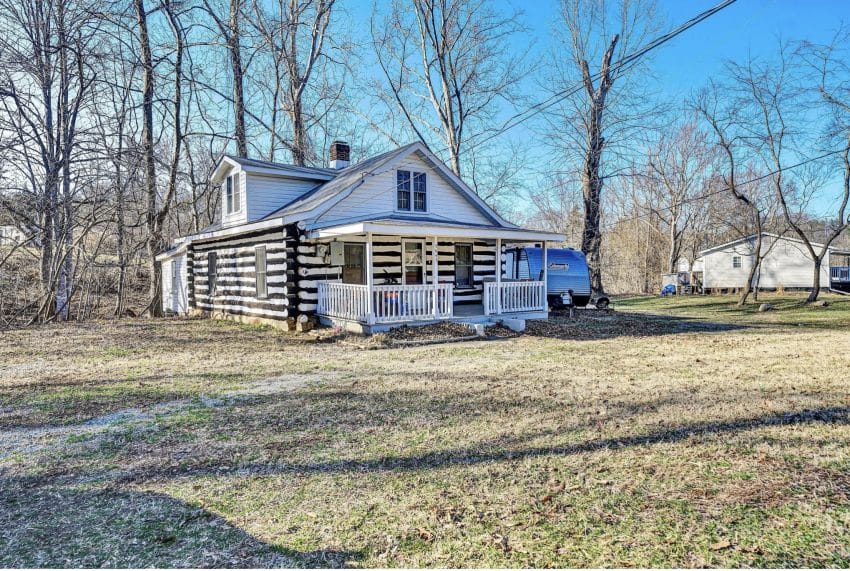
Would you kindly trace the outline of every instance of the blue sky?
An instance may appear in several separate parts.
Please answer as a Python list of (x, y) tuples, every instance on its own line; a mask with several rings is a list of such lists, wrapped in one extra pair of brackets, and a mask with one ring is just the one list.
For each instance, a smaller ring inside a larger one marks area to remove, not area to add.
[[(743, 61), (750, 55), (768, 59), (774, 57), (780, 41), (809, 40), (818, 43), (828, 43), (842, 24), (850, 25), (850, 0), (740, 0), (652, 52), (651, 65), (657, 80), (656, 88), (659, 95), (672, 103), (683, 101), (692, 91), (704, 86), (709, 79), (722, 73), (726, 60)], [(551, 53), (552, 27), (556, 21), (559, 0), (492, 0), (494, 5), (509, 14), (518, 8), (524, 12), (524, 19), (531, 36), (536, 38), (536, 50), (544, 57)], [(666, 31), (716, 4), (718, 0), (658, 0), (659, 11), (666, 19)], [(347, 0), (346, 9), (363, 31), (368, 31), (368, 20), (373, 0)], [(831, 186), (813, 206), (814, 214), (821, 215), (826, 213), (831, 202), (828, 195), (835, 196), (836, 184)], [(509, 132), (512, 139), (528, 139), (528, 148), (534, 148), (539, 138), (529, 129), (518, 127)], [(529, 187), (540, 183), (533, 173), (536, 169), (530, 164)]]

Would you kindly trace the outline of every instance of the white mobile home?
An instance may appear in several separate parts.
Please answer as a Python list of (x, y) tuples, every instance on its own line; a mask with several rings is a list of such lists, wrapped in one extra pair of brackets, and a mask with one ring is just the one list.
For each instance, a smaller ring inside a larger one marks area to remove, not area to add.
[(357, 331), (376, 331), (404, 323), (422, 323), (473, 315), (541, 318), (547, 316), (546, 280), (509, 280), (504, 278), (504, 249), (508, 244), (562, 242), (563, 235), (521, 228), (504, 220), (421, 143), (413, 143), (349, 166), (349, 146), (338, 140), (331, 145), (329, 168), (304, 167), (228, 156), (222, 158), (212, 176), (212, 183), (221, 184), (221, 222), (194, 235), (184, 237), (156, 258), (163, 266), (163, 308), (179, 313), (194, 311), (255, 321), (282, 322), (305, 315), (316, 315), (321, 321)]
[[(803, 242), (795, 237), (763, 233), (762, 238), (763, 259), (751, 285), (765, 290), (787, 289), (792, 290), (807, 290), (813, 287), (814, 262)], [(703, 250), (691, 269), (693, 280), (701, 284), (702, 289), (707, 292), (731, 290), (745, 287), (748, 276), (755, 261), (756, 234)], [(822, 289), (847, 290), (850, 286), (850, 253), (836, 248), (830, 248), (821, 268), (820, 285)], [(813, 244), (816, 249), (821, 249), (823, 244)]]

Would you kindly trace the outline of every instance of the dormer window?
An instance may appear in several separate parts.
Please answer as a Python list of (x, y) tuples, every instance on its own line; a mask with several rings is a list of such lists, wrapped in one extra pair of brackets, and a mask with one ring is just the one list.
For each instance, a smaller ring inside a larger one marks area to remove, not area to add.
[(427, 212), (427, 194), (426, 173), (403, 170), (397, 170), (397, 210), (411, 212)]
[(225, 185), (225, 214), (232, 214), (240, 211), (241, 207), (239, 181), (238, 174), (232, 174), (226, 178)]

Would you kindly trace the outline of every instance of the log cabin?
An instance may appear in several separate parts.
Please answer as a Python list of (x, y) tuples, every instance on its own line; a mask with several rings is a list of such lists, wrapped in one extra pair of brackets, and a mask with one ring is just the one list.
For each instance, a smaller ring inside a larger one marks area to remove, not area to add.
[(156, 258), (162, 265), (163, 310), (179, 314), (198, 312), (216, 317), (291, 326), (293, 318), (314, 317), (325, 324), (365, 333), (380, 331), (404, 324), (425, 324), (445, 320), (544, 319), (548, 314), (545, 267), (535, 279), (509, 280), (503, 277), (506, 245), (535, 244), (564, 241), (564, 235), (519, 227), (502, 218), (424, 145), (416, 142), (349, 165), (350, 146), (337, 140), (330, 147), (328, 168), (296, 166), (223, 155), (212, 174), (212, 183), (221, 186), (221, 221), (194, 235), (179, 238)]

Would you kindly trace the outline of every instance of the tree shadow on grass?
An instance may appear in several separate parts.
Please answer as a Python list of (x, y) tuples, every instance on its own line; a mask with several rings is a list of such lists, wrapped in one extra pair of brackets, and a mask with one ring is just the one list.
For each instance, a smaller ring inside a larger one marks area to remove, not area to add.
[[(615, 450), (683, 441), (693, 437), (712, 437), (769, 427), (817, 423), (841, 425), (850, 425), (850, 406), (798, 411), (729, 420), (702, 422), (679, 426), (665, 427), (643, 434), (594, 439), (565, 445), (505, 449), (504, 439), (480, 442), (478, 446), (430, 452), (411, 456), (386, 456), (370, 459), (346, 459), (299, 463), (293, 462), (244, 463), (224, 470), (220, 467), (205, 466), (146, 470), (125, 473), (119, 480), (126, 481), (144, 481), (152, 479), (210, 475), (225, 475), (231, 473), (259, 475), (291, 474), (298, 475), (358, 472), (411, 471), (519, 460), (548, 456), (566, 456), (605, 450)], [(515, 440), (513, 444), (547, 434), (542, 433)]]
[(571, 319), (567, 313), (553, 313), (547, 320), (529, 321), (525, 334), (537, 337), (545, 337), (576, 340), (599, 340), (630, 336), (635, 337), (651, 337), (693, 333), (719, 333), (747, 329), (752, 326), (746, 324), (707, 320), (703, 318), (676, 316), (641, 312), (613, 311), (597, 314), (590, 310), (576, 311)]
[(79, 488), (35, 484), (31, 481), (0, 478), (0, 567), (156, 567), (160, 568), (183, 567), (251, 568), (256, 567), (344, 567), (362, 558), (360, 551), (321, 550), (304, 552), (272, 547), (208, 511), (160, 493), (105, 489), (88, 490)]

